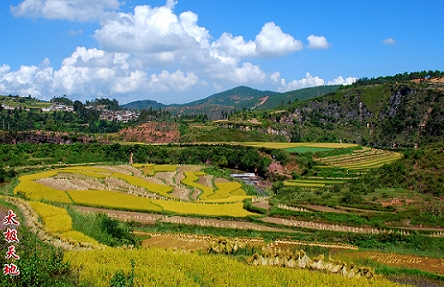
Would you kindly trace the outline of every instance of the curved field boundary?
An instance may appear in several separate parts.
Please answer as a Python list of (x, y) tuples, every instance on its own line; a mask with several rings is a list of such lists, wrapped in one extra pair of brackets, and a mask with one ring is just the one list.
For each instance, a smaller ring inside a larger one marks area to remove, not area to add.
[(72, 220), (68, 213), (66, 209), (39, 202), (29, 202), (29, 204), (33, 210), (37, 213), (44, 223), (45, 229), (48, 233), (56, 237), (69, 241), (86, 243), (96, 247), (100, 246), (98, 241), (80, 232), (73, 230), (72, 224)]
[(99, 244), (94, 244), (90, 242), (83, 242), (86, 236), (86, 235), (80, 233), (82, 236), (73, 237), (74, 233), (79, 233), (74, 231), (69, 231), (65, 232), (62, 236), (57, 235), (53, 235), (44, 225), (40, 223), (38, 214), (36, 213), (26, 201), (19, 198), (12, 197), (8, 197), (0, 196), (10, 203), (18, 207), (25, 218), (25, 224), (31, 232), (36, 234), (41, 240), (56, 247), (59, 247), (68, 250), (88, 250), (94, 248), (103, 248), (103, 246)]
[(154, 212), (162, 212), (163, 209), (160, 206), (153, 204), (151, 199), (139, 197), (122, 193), (110, 191), (98, 190), (69, 190), (68, 193), (75, 203), (89, 206), (98, 207), (104, 207), (131, 210)]
[(173, 198), (169, 193), (173, 191), (173, 188), (170, 186), (149, 182), (141, 178), (130, 175), (123, 174), (119, 173), (113, 173), (112, 176), (123, 180), (133, 185), (145, 188), (147, 190), (169, 198)]
[(193, 187), (200, 189), (203, 193), (199, 195), (199, 198), (203, 200), (208, 199), (208, 197), (214, 193), (214, 192), (213, 188), (211, 188), (202, 184), (195, 182), (199, 179), (195, 172), (190, 172), (186, 171), (185, 173), (184, 171), (185, 178), (181, 180), (181, 183), (188, 186)]
[(42, 200), (46, 200), (55, 202), (68, 203), (72, 203), (72, 202), (68, 195), (64, 191), (52, 188), (34, 181), (32, 180), (42, 178), (49, 175), (57, 175), (56, 171), (51, 173), (44, 173), (41, 177), (36, 175), (30, 176), (23, 176), (19, 178), (20, 182), (14, 189), (15, 194), (19, 193), (23, 193), (26, 197), (37, 201)]

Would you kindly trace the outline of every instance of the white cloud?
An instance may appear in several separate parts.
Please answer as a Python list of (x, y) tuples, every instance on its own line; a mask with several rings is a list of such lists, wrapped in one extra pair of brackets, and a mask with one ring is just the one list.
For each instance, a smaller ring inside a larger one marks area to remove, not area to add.
[(324, 36), (320, 36), (310, 35), (307, 39), (309, 43), (308, 46), (309, 49), (326, 49), (330, 47), (331, 45)]
[(179, 17), (173, 12), (169, 6), (155, 7), (145, 6), (136, 6), (133, 13), (119, 13), (114, 19), (109, 21), (101, 27), (101, 29), (96, 30), (94, 36), (106, 51), (131, 53), (150, 54), (160, 54), (168, 52), (189, 51), (201, 47), (208, 47), (209, 32), (204, 28), (197, 26), (197, 15), (191, 12), (183, 12)]
[(118, 0), (93, 0), (95, 1), (87, 0), (25, 0), (16, 6), (11, 6), (10, 9), (14, 16), (18, 17), (22, 16), (23, 17), (38, 18), (40, 17), (48, 19), (59, 19), (73, 21), (82, 21), (101, 20), (107, 17), (110, 12), (118, 9), (123, 4)]
[(271, 22), (265, 24), (262, 28), (261, 32), (256, 36), (255, 43), (257, 47), (256, 50), (259, 55), (275, 57), (280, 56), (296, 51), (301, 50), (303, 46), (302, 42), (294, 39), (291, 35), (283, 33), (280, 27)]
[[(93, 98), (98, 96), (122, 98), (124, 102), (130, 101), (129, 96), (148, 97), (155, 96), (159, 93), (176, 95), (197, 87), (216, 87), (220, 90), (238, 85), (272, 84), (279, 85), (279, 91), (297, 89), (324, 84), (324, 80), (307, 73), (305, 78), (288, 82), (280, 77), (279, 71), (270, 74), (263, 71), (259, 65), (244, 59), (250, 59), (279, 57), (301, 50), (304, 44), (285, 32), (273, 22), (265, 23), (254, 39), (247, 39), (224, 32), (218, 39), (214, 39), (206, 28), (198, 25), (198, 15), (190, 11), (177, 14), (174, 11), (177, 0), (166, 0), (165, 6), (153, 7), (148, 5), (136, 6), (129, 12), (116, 12), (124, 2), (123, 0), (25, 0), (10, 9), (15, 16), (38, 17), (76, 21), (101, 21), (93, 36), (98, 42), (101, 48), (92, 48), (78, 47), (71, 55), (64, 59), (59, 69), (54, 70), (47, 59), (39, 66), (22, 66), (18, 71), (10, 71), (10, 66), (0, 66), (0, 93), (29, 94), (48, 100), (55, 95), (65, 94), (71, 97)], [(309, 48), (325, 48), (330, 45), (324, 37), (311, 35), (308, 39), (310, 43)], [(81, 30), (67, 32), (71, 35), (82, 34)], [(158, 100), (165, 103), (168, 99), (163, 97)]]
[(327, 82), (327, 85), (350, 85), (357, 81), (359, 79), (355, 77), (348, 77), (345, 79), (341, 76), (339, 76), (333, 80)]
[(183, 73), (180, 69), (173, 73), (166, 71), (148, 76), (146, 72), (135, 68), (130, 62), (131, 58), (129, 54), (107, 53), (101, 50), (78, 47), (74, 53), (63, 61), (60, 69), (55, 71), (50, 65), (49, 60), (45, 59), (39, 67), (33, 66), (22, 66), (19, 70), (11, 72), (9, 66), (5, 65), (0, 67), (0, 86), (2, 93), (26, 95), (30, 94), (41, 99), (49, 99), (56, 95), (65, 94), (75, 98), (88, 99), (103, 96), (108, 96), (126, 99), (126, 94), (137, 93), (152, 93), (170, 90), (185, 91), (199, 84), (199, 77), (193, 73)]
[(395, 39), (391, 38), (386, 38), (388, 39), (384, 39), (383, 42), (384, 45), (391, 45), (396, 44), (396, 43)]
[(254, 40), (245, 41), (242, 36), (234, 36), (229, 33), (223, 33), (219, 39), (211, 44), (211, 47), (217, 54), (237, 58), (277, 57), (303, 49), (303, 45), (301, 41), (295, 39), (288, 34), (283, 33), (280, 27), (275, 25), (272, 21), (264, 25), (259, 33)]
[(244, 38), (241, 36), (237, 36), (233, 37), (230, 33), (223, 33), (219, 39), (211, 44), (211, 48), (218, 54), (226, 56), (231, 56), (237, 58), (250, 57), (254, 57), (257, 55), (256, 48), (256, 44), (252, 41), (245, 42)]
[(305, 78), (298, 80), (294, 80), (288, 83), (287, 84), (286, 80), (282, 78), (280, 82), (280, 87), (277, 89), (282, 92), (300, 89), (311, 87), (324, 85), (324, 80), (320, 78), (317, 76), (313, 77), (309, 72), (307, 72)]
[(271, 80), (273, 84), (279, 84), (280, 80), (280, 72), (274, 72), (270, 77)]

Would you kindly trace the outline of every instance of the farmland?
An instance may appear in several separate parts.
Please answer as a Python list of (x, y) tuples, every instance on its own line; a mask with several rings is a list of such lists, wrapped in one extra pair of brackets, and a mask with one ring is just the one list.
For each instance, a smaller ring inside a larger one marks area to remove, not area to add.
[[(363, 193), (358, 202), (353, 191), (359, 180), (388, 165), (395, 166), (403, 158), (401, 153), (352, 145), (316, 144), (299, 145), (273, 143), (263, 145), (264, 151), (271, 148), (272, 162), (286, 179), (275, 181), (266, 191), (267, 197), (258, 197), (242, 182), (231, 179), (227, 173), (205, 164), (164, 164), (158, 163), (71, 165), (20, 176), (13, 193), (27, 200), (30, 207), (37, 215), (48, 242), (65, 242), (60, 246), (71, 246), (72, 251), (65, 252), (65, 261), (81, 271), (78, 278), (95, 286), (108, 286), (111, 278), (116, 274), (125, 274), (126, 278), (133, 276), (139, 285), (169, 286), (174, 280), (176, 286), (195, 286), (196, 281), (227, 285), (245, 284), (238, 274), (248, 274), (248, 284), (257, 287), (268, 281), (271, 285), (286, 282), (303, 282), (307, 285), (351, 286), (355, 285), (394, 286), (392, 282), (378, 277), (385, 272), (378, 264), (390, 265), (392, 261), (373, 252), (367, 261), (352, 252), (361, 249), (371, 249), (395, 252), (443, 257), (444, 229), (434, 223), (422, 221), (423, 227), (414, 226), (409, 208), (417, 207), (425, 201), (425, 196), (415, 196), (401, 188), (376, 187), (372, 192)], [(223, 236), (222, 242), (239, 238), (239, 242), (272, 242), (274, 249), (261, 249), (252, 243), (236, 256), (210, 255), (185, 251), (174, 251), (197, 241), (198, 236)], [(319, 250), (343, 261), (320, 262), (318, 257), (310, 264), (335, 270), (345, 264), (350, 267), (344, 273), (349, 277), (360, 276), (369, 270), (376, 270), (379, 275), (370, 281), (364, 278), (352, 279), (334, 274), (315, 273), (302, 269), (288, 269), (295, 264), (290, 254), (296, 245), (308, 250), (313, 258)], [(165, 280), (165, 272), (156, 269), (159, 259), (164, 266), (181, 265), (181, 270)], [(162, 244), (172, 250), (161, 250), (154, 247), (143, 248), (145, 240), (166, 238)], [(112, 235), (96, 235), (97, 230), (108, 226), (133, 232), (118, 231)], [(436, 274), (435, 269), (427, 269), (420, 265), (408, 265), (409, 268), (416, 268)], [(354, 257), (363, 266), (351, 271)], [(253, 279), (259, 271), (266, 274), (267, 279)], [(350, 253), (337, 253), (340, 248), (351, 249)], [(182, 241), (168, 240), (175, 233)], [(125, 245), (122, 249), (107, 247), (117, 244)], [(99, 264), (104, 257), (110, 263), (105, 266)], [(116, 218), (127, 222), (113, 223), (112, 218)], [(84, 264), (85, 256), (94, 259)], [(76, 244), (89, 251), (73, 248)], [(303, 278), (311, 278), (311, 283), (305, 282)], [(392, 202), (397, 197), (401, 205)], [(231, 276), (216, 276), (221, 272)], [(275, 153), (276, 148), (283, 153)]]
[[(200, 168), (196, 166), (180, 166), (182, 172), (176, 172), (179, 166), (162, 166), (158, 168), (154, 165), (150, 166), (154, 172), (154, 176), (144, 176), (140, 170), (128, 165), (118, 166), (79, 166), (59, 169), (48, 172), (39, 173), (29, 176), (19, 177), (20, 183), (15, 189), (15, 193), (19, 193), (33, 200), (40, 200), (63, 203), (71, 203), (88, 206), (150, 212), (167, 212), (208, 216), (222, 216), (245, 217), (253, 214), (243, 209), (242, 200), (249, 198), (241, 188), (241, 184), (234, 182), (224, 182), (217, 183), (213, 186), (213, 178), (202, 172), (186, 171)], [(183, 178), (180, 182), (186, 191), (188, 196), (183, 200), (174, 196), (171, 192), (175, 189), (165, 182), (173, 182), (181, 173)], [(170, 171), (168, 180), (165, 177), (164, 171)], [(197, 192), (199, 194), (194, 201), (191, 196)], [(196, 183), (199, 179), (203, 183)], [(68, 190), (61, 190), (69, 186)], [(146, 166), (141, 168), (146, 170)], [(235, 195), (230, 194), (235, 191)]]

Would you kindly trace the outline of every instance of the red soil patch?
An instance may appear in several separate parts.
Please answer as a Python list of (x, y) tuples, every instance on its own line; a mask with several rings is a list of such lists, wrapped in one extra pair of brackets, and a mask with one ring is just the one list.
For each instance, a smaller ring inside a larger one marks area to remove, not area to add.
[(165, 143), (178, 142), (180, 138), (180, 132), (177, 125), (175, 123), (159, 122), (150, 122), (134, 127), (130, 127), (126, 129), (122, 130), (118, 133), (119, 137), (125, 141), (135, 142), (154, 143)]

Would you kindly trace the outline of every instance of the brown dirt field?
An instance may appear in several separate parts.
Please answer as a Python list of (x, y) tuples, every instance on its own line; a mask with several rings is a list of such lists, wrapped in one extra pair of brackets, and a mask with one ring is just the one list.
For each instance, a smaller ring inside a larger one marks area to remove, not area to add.
[(210, 185), (208, 185), (208, 182), (206, 178), (204, 177), (206, 176), (199, 176), (198, 179), (198, 183), (209, 187), (214, 188), (212, 184)]
[(190, 201), (189, 196), (191, 192), (189, 189), (179, 188), (180, 187), (175, 187), (173, 192), (170, 193), (170, 195), (175, 197), (183, 201)]
[(390, 266), (397, 267), (402, 267), (410, 269), (417, 269), (438, 274), (444, 275), (444, 259), (440, 258), (433, 258), (417, 256), (409, 255), (403, 255), (399, 254), (378, 252), (368, 251), (361, 251), (357, 252), (353, 252), (347, 253), (347, 256), (354, 258), (369, 258), (377, 262), (385, 264)]
[(252, 119), (247, 121), (253, 124), (263, 124), (260, 122), (255, 118)]
[(338, 213), (349, 214), (349, 212), (343, 210), (339, 210), (334, 208), (332, 208), (325, 206), (313, 205), (309, 204), (301, 205), (301, 206), (312, 210), (314, 210), (324, 212)]
[(61, 179), (57, 178), (43, 178), (36, 181), (37, 182), (43, 185), (56, 189), (65, 191), (70, 190), (80, 190), (84, 189), (82, 187), (75, 184), (68, 180)]
[(121, 138), (125, 141), (133, 141), (147, 143), (163, 143), (178, 142), (180, 138), (180, 132), (176, 124), (164, 122), (149, 122), (139, 126), (126, 128), (118, 132), (117, 137)]
[(157, 220), (166, 217), (166, 215), (135, 212), (125, 211), (113, 210), (98, 208), (79, 206), (75, 206), (76, 209), (85, 212), (99, 212), (107, 214), (109, 217), (125, 221), (130, 220), (142, 223), (151, 224), (155, 224)]
[(220, 183), (231, 182), (229, 180), (222, 178), (215, 178), (214, 181), (216, 183)]
[(268, 201), (266, 202), (261, 202), (253, 203), (252, 206), (253, 206), (264, 209), (269, 210), (269, 209), (271, 206)]
[(208, 249), (210, 245), (208, 240), (197, 238), (192, 240), (185, 238), (180, 238), (172, 234), (163, 234), (155, 236), (148, 234), (152, 237), (142, 241), (142, 246), (145, 247), (169, 248), (178, 248), (186, 250), (203, 250)]
[[(218, 237), (210, 235), (179, 234), (151, 233), (140, 232), (136, 232), (136, 235), (141, 236), (145, 236), (147, 235), (151, 237), (142, 241), (142, 246), (147, 247), (167, 248), (172, 249), (177, 249), (193, 251), (201, 250), (205, 250), (209, 248), (211, 241), (217, 239)], [(243, 238), (236, 238), (238, 242), (252, 246), (264, 246), (265, 242), (261, 239)]]

